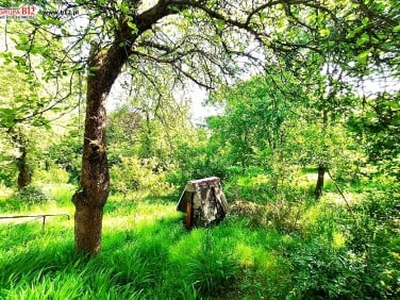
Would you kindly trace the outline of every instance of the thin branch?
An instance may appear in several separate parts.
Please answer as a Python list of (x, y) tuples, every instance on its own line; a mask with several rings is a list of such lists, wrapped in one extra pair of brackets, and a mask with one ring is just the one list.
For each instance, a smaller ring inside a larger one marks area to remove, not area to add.
[(331, 179), (337, 190), (343, 199), (349, 211), (353, 217), (356, 222), (357, 222), (354, 212), (351, 207), (349, 203), (344, 194), (339, 186), (333, 178), (332, 174), (330, 172), (328, 167), (326, 170), (326, 171), (329, 176)]
[(162, 64), (166, 64), (170, 65), (180, 73), (194, 82), (198, 85), (207, 89), (213, 88), (209, 85), (198, 80), (193, 76), (187, 72), (182, 69), (181, 67), (176, 64), (175, 64), (173, 60), (167, 60), (156, 57), (137, 51), (136, 52), (135, 50), (131, 52), (134, 54)]

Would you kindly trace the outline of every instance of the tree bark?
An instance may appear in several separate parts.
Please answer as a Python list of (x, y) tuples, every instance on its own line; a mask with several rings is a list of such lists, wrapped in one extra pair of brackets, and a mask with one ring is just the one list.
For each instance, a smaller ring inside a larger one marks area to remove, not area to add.
[(31, 183), (31, 175), (29, 166), (27, 162), (26, 156), (27, 154), (27, 150), (25, 146), (20, 146), (19, 151), (20, 149), (21, 155), (17, 158), (18, 176), (17, 182), (18, 184), (18, 190), (20, 190), (27, 186)]
[[(315, 198), (318, 202), (319, 201), (321, 197), (323, 192), (324, 182), (324, 178), (325, 174), (327, 171), (327, 167), (326, 162), (321, 159), (322, 161), (319, 162), (317, 174), (317, 181), (314, 193), (315, 194)], [(322, 112), (322, 127), (323, 139), (326, 139), (326, 133), (328, 125), (328, 111), (325, 106)], [(326, 146), (325, 142), (323, 143), (324, 147), (323, 151), (329, 151)]]
[(321, 197), (323, 192), (324, 182), (324, 177), (326, 170), (326, 164), (323, 162), (319, 164), (318, 168), (318, 172), (317, 181), (314, 193), (315, 195), (315, 199), (318, 201)]
[(81, 187), (74, 195), (72, 200), (75, 206), (75, 246), (77, 251), (97, 255), (101, 249), (101, 236), (103, 208), (107, 200), (109, 191), (109, 176), (106, 149), (106, 115), (105, 102), (113, 84), (120, 73), (122, 67), (133, 53), (132, 48), (137, 38), (159, 20), (168, 15), (177, 13), (177, 8), (184, 9), (177, 4), (173, 9), (169, 7), (170, 1), (162, 0), (148, 10), (134, 17), (136, 27), (134, 31), (129, 25), (128, 18), (122, 14), (118, 21), (118, 28), (115, 32), (114, 41), (107, 49), (103, 49), (96, 43), (92, 44), (91, 53), (88, 63), (88, 68), (86, 110), (84, 141), (82, 158)]
[(72, 200), (75, 205), (75, 243), (76, 249), (80, 252), (87, 252), (94, 255), (100, 252), (101, 244), (102, 214), (109, 192), (109, 175), (106, 148), (105, 132), (106, 118), (105, 101), (106, 93), (97, 94), (100, 82), (96, 77), (88, 76), (88, 85), (86, 114), (81, 177), (81, 189), (75, 193)]
[(28, 163), (26, 159), (27, 150), (26, 147), (22, 146), (19, 149), (21, 153), (21, 156), (17, 158), (18, 176), (18, 190), (22, 190), (24, 187), (28, 186), (31, 182), (31, 174)]
[(89, 64), (87, 83), (86, 110), (84, 141), (83, 147), (81, 179), (80, 183), (81, 187), (74, 195), (72, 200), (75, 206), (75, 247), (77, 251), (97, 255), (101, 250), (101, 237), (103, 208), (107, 200), (109, 192), (109, 173), (106, 149), (106, 115), (105, 102), (113, 84), (127, 58), (124, 49), (114, 45), (108, 50), (104, 56), (93, 47), (92, 54)]
[(18, 190), (23, 189), (31, 183), (31, 171), (29, 165), (27, 161), (28, 148), (29, 142), (21, 128), (11, 129), (11, 138), (14, 144), (18, 149), (19, 156), (16, 157), (16, 165), (18, 169), (18, 176), (17, 180)]

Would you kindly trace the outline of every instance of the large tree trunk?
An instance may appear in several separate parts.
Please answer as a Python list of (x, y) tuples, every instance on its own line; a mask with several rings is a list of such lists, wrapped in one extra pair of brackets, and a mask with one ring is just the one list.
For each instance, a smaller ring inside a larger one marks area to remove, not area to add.
[(83, 252), (88, 252), (92, 254), (96, 254), (100, 251), (101, 245), (102, 214), (109, 192), (109, 176), (106, 149), (105, 131), (106, 119), (105, 100), (106, 94), (98, 94), (100, 81), (99, 83), (96, 77), (88, 76), (88, 85), (86, 114), (81, 177), (81, 189), (74, 194), (73, 199), (76, 208), (75, 215), (75, 245), (77, 250)]
[(126, 55), (123, 48), (116, 46), (112, 46), (104, 56), (95, 49), (92, 49), (93, 54), (89, 63), (89, 73), (87, 81), (87, 88), (86, 113), (81, 178), (81, 188), (74, 195), (72, 200), (75, 206), (75, 246), (77, 251), (95, 255), (99, 253), (101, 249), (101, 237), (103, 208), (107, 200), (109, 192), (109, 174), (106, 149), (106, 115), (105, 102), (113, 84), (119, 73), (122, 66), (126, 60)]
[(119, 28), (115, 32), (114, 42), (106, 49), (99, 49), (95, 42), (92, 46), (88, 67), (87, 94), (87, 100), (84, 143), (82, 159), (81, 188), (74, 195), (72, 200), (75, 205), (75, 245), (77, 250), (95, 255), (101, 251), (101, 236), (103, 208), (106, 202), (109, 191), (109, 177), (106, 150), (105, 128), (106, 118), (105, 101), (110, 91), (112, 86), (132, 52), (132, 46), (137, 38), (160, 19), (169, 14), (177, 13), (175, 9), (168, 9), (169, 1), (159, 1), (157, 5), (136, 16), (135, 31), (128, 23), (129, 18), (122, 16), (118, 21)]

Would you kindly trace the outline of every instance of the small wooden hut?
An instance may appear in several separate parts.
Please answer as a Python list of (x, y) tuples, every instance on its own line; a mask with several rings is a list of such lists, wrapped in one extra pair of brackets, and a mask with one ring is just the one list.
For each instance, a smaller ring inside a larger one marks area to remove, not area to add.
[(223, 220), (228, 211), (228, 205), (225, 197), (223, 193), (220, 178), (216, 177), (210, 177), (197, 180), (193, 180), (188, 182), (181, 196), (176, 210), (186, 213), (186, 225), (189, 230), (193, 226), (207, 226), (211, 224), (217, 224)]

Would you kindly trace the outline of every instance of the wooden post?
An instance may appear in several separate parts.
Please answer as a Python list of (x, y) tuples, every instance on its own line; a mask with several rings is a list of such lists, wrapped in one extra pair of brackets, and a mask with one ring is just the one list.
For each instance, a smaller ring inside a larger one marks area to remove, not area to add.
[(186, 225), (187, 229), (191, 229), (192, 225), (193, 209), (193, 202), (191, 198), (189, 202), (188, 200), (186, 203)]

